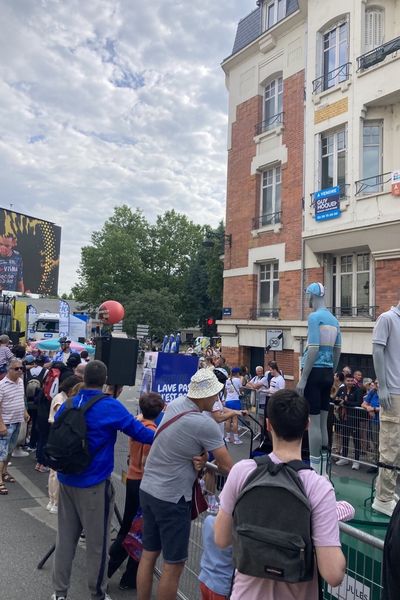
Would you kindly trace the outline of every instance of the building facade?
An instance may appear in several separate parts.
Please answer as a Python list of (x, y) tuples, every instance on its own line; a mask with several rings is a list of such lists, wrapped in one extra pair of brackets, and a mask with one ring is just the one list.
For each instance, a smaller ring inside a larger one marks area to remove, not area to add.
[[(255, 366), (275, 357), (289, 380), (298, 381), (299, 361), (307, 335), (304, 289), (312, 280), (322, 281), (326, 286), (327, 304), (340, 320), (343, 334), (342, 361), (372, 374), (371, 335), (376, 316), (398, 302), (400, 295), (400, 195), (400, 186), (391, 181), (400, 165), (400, 145), (396, 142), (400, 124), (400, 83), (396, 77), (400, 64), (400, 3), (395, 0), (372, 2), (361, 0), (337, 0), (334, 4), (316, 0), (264, 0), (239, 23), (232, 55), (223, 62), (229, 96), (228, 167), (226, 222), (227, 241), (224, 260), (224, 318), (218, 324), (225, 355), (230, 362)], [(266, 354), (267, 340), (271, 350)]]

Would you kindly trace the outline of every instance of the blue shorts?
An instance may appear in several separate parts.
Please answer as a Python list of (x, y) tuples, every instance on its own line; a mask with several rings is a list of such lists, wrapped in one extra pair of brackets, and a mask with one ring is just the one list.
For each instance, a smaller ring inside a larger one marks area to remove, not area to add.
[(144, 522), (142, 543), (143, 541), (143, 549), (152, 552), (157, 552), (162, 550), (164, 562), (173, 564), (185, 562), (188, 557), (188, 549), (191, 525), (191, 501), (186, 501), (183, 496), (177, 503), (170, 502), (158, 499), (140, 489), (140, 505), (142, 509)]
[(235, 410), (241, 410), (241, 402), (238, 398), (238, 400), (229, 400), (225, 402), (225, 406), (230, 409)]
[(0, 436), (0, 461), (3, 462), (7, 460), (8, 455), (12, 453), (15, 448), (17, 444), (19, 434), (21, 425), (20, 423), (15, 423), (6, 425), (7, 431), (7, 435), (3, 436)]

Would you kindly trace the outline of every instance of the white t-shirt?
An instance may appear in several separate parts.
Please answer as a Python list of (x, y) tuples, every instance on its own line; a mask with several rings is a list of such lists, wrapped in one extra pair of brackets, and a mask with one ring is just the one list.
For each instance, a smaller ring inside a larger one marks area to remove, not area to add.
[[(222, 414), (224, 410), (224, 406), (219, 398), (214, 404), (211, 412), (205, 411), (204, 415), (205, 414), (206, 414), (212, 418), (214, 422), (214, 420), (212, 416), (213, 413), (218, 413)], [(225, 431), (224, 426), (224, 422), (220, 422), (222, 423), (217, 423), (221, 431), (222, 435), (224, 435)]]
[(282, 375), (280, 375), (280, 374), (276, 376), (271, 378), (270, 383), (269, 390), (270, 394), (272, 394), (277, 391), (281, 389), (285, 389), (285, 381)]
[(232, 377), (227, 380), (225, 385), (226, 391), (226, 401), (230, 401), (239, 400), (240, 388), (242, 384), (241, 379), (240, 377)]

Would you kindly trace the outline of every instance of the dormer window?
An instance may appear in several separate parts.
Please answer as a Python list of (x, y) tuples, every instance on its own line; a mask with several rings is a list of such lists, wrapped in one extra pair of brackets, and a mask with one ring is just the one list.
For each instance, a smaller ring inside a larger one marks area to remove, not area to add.
[(264, 29), (268, 30), (280, 21), (286, 18), (290, 14), (294, 12), (298, 9), (298, 0), (269, 0), (264, 2), (264, 25), (265, 23)]

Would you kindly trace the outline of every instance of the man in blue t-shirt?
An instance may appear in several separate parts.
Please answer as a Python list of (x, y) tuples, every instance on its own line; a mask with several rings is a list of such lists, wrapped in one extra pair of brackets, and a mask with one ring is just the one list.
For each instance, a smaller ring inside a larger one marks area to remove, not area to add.
[[(87, 574), (91, 600), (106, 600), (110, 597), (106, 594), (107, 578), (107, 562), (109, 543), (110, 525), (114, 504), (114, 490), (110, 479), (114, 466), (114, 448), (118, 430), (143, 444), (151, 444), (155, 433), (144, 426), (130, 414), (118, 400), (105, 394), (85, 414), (89, 450), (93, 458), (86, 470), (79, 474), (57, 474), (60, 484), (58, 510), (58, 529), (53, 570), (53, 586), (55, 591), (51, 600), (66, 600), (69, 586), (72, 563), (80, 534), (84, 528), (86, 539)], [(107, 367), (102, 361), (94, 360), (87, 364), (84, 374), (84, 387), (73, 399), (73, 407), (79, 407), (101, 393), (107, 377)], [(64, 403), (55, 416), (55, 421), (65, 409)]]
[(338, 321), (326, 307), (325, 302), (325, 287), (320, 283), (312, 283), (306, 289), (309, 305), (313, 310), (308, 319), (308, 336), (307, 345), (301, 361), (302, 375), (297, 387), (298, 392), (308, 400), (310, 407), (310, 424), (309, 433), (310, 465), (319, 473), (326, 476), (329, 451), (329, 446), (327, 425), (331, 388), (333, 384), (333, 378), (339, 361), (341, 348), (341, 335)]
[(2, 235), (0, 238), (0, 289), (8, 291), (16, 291), (24, 293), (23, 270), (23, 261), (19, 252), (14, 249), (16, 245), (16, 238), (11, 235)]

